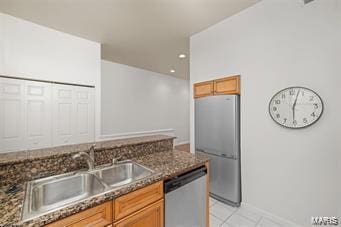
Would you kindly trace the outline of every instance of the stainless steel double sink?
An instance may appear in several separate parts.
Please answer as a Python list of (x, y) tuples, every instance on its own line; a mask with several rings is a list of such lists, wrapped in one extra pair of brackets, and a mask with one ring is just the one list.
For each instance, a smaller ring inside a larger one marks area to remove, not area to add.
[(76, 172), (53, 176), (28, 182), (26, 190), (22, 219), (27, 220), (42, 215), (84, 199), (97, 195), (142, 179), (152, 174), (153, 171), (141, 165), (129, 160), (128, 160), (90, 171), (82, 172)]

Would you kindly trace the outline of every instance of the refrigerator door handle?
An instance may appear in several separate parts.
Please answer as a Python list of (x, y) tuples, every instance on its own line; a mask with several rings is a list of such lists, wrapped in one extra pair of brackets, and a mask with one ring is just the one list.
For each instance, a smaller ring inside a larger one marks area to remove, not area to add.
[(232, 159), (236, 160), (238, 158), (236, 156), (231, 154), (227, 155), (225, 154), (221, 154), (221, 156), (225, 158)]
[(219, 155), (207, 152), (202, 149), (196, 149), (196, 151), (209, 155), (220, 157), (226, 158), (229, 159), (237, 160), (238, 158), (238, 157), (232, 154), (229, 154), (227, 155), (223, 153)]

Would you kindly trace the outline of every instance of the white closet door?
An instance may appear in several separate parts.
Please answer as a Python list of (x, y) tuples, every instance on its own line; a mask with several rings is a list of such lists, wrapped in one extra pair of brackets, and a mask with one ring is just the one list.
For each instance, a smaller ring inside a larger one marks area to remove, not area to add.
[(79, 143), (94, 142), (94, 93), (93, 88), (82, 87), (78, 87), (74, 86), (75, 104), (75, 142)]
[(0, 78), (0, 152), (4, 152), (20, 150), (25, 150), (24, 136), (25, 128), (24, 118), (25, 114), (24, 105), (24, 81), (20, 80), (16, 80), (10, 79)]
[(29, 81), (25, 81), (25, 103), (26, 115), (25, 119), (26, 123), (26, 131), (25, 135), (26, 145), (28, 149), (48, 147), (52, 147), (52, 129), (51, 120), (52, 116), (51, 105), (52, 98), (51, 91), (51, 83), (35, 82)]
[(74, 132), (75, 124), (75, 114), (74, 107), (75, 103), (74, 94), (74, 86), (53, 84), (53, 144), (54, 146), (70, 144), (74, 144), (75, 142)]

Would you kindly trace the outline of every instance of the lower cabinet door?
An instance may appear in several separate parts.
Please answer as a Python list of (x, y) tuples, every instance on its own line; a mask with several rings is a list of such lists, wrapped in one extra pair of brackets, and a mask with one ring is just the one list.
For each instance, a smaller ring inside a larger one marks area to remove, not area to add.
[(163, 227), (164, 225), (164, 201), (163, 199), (159, 201), (146, 207), (135, 213), (115, 223), (114, 222), (114, 227)]
[(47, 225), (49, 227), (103, 227), (110, 226), (112, 222), (112, 201), (109, 201), (102, 204), (86, 210), (63, 219)]

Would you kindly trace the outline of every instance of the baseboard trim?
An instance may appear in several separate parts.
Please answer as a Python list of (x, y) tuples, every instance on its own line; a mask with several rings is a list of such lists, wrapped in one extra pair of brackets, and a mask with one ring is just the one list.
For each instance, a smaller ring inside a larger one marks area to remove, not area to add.
[(268, 218), (272, 220), (277, 220), (281, 223), (286, 224), (286, 226), (291, 227), (302, 227), (302, 226), (295, 223), (291, 221), (276, 215), (267, 211), (261, 209), (250, 204), (243, 202), (241, 203), (241, 207), (245, 207), (246, 209), (253, 210), (258, 213), (262, 215), (264, 217)]
[(191, 142), (189, 141), (182, 141), (184, 142), (179, 142), (174, 145), (175, 146), (181, 145), (188, 144)]
[(144, 136), (148, 136), (160, 134), (164, 135), (175, 136), (175, 130), (173, 129), (162, 129), (158, 130), (142, 131), (132, 132), (122, 133), (106, 135), (100, 135), (97, 141), (102, 141), (114, 139), (120, 139), (136, 137)]

